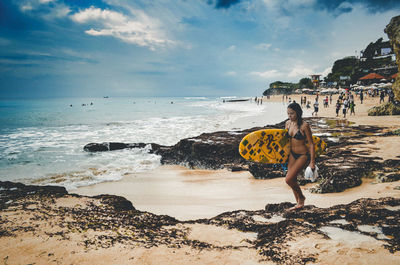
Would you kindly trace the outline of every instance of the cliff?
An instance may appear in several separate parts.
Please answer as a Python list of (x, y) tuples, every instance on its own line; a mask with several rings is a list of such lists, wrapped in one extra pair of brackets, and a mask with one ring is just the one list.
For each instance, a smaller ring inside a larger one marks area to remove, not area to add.
[[(388, 36), (390, 40), (390, 42), (396, 55), (396, 62), (399, 70), (400, 72), (400, 16), (397, 16), (392, 18), (390, 22), (386, 27), (384, 31)], [(395, 95), (395, 100), (400, 101), (400, 76), (398, 75), (393, 85), (392, 89)]]

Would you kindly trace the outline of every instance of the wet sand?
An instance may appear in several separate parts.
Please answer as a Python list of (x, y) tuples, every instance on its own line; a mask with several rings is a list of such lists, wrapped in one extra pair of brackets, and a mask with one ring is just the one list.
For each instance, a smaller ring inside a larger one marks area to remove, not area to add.
[[(249, 172), (231, 172), (227, 170), (192, 170), (179, 166), (162, 166), (154, 171), (125, 177), (122, 181), (103, 183), (92, 186), (80, 188), (70, 192), (90, 196), (102, 194), (109, 194), (122, 196), (131, 201), (134, 206), (139, 210), (153, 213), (170, 215), (182, 221), (204, 218), (210, 218), (227, 211), (243, 210), (262, 210), (268, 203), (294, 202), (294, 198), (290, 188), (286, 184), (284, 178), (268, 179), (262, 180), (253, 178)], [(375, 183), (370, 179), (363, 179), (363, 185), (339, 193), (317, 194), (307, 191), (316, 184), (308, 184), (302, 188), (307, 199), (305, 203), (325, 208), (338, 204), (346, 204), (361, 198), (400, 197), (400, 190), (394, 190), (393, 188), (400, 185), (400, 181), (388, 183)]]

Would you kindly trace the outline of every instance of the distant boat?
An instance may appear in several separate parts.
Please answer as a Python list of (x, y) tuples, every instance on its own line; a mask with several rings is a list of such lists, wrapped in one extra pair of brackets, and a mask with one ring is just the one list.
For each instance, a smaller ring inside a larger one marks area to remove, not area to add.
[(109, 96), (105, 96), (102, 98), (109, 98)]
[(226, 102), (239, 102), (250, 101), (251, 99), (252, 98), (249, 98), (245, 99), (228, 99), (224, 101)]

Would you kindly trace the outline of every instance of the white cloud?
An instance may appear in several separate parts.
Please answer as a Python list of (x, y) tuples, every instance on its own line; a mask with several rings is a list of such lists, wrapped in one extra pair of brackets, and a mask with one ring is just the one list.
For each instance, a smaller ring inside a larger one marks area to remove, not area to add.
[(236, 50), (236, 46), (235, 45), (231, 45), (228, 49), (228, 51), (232, 51)]
[(238, 74), (234, 71), (227, 71), (229, 72), (225, 72), (224, 75), (225, 76), (235, 76)]
[(0, 46), (4, 46), (9, 45), (12, 43), (9, 39), (3, 38), (0, 37)]
[(174, 42), (163, 36), (165, 35), (160, 26), (157, 20), (148, 16), (143, 12), (135, 9), (135, 19), (118, 12), (109, 10), (103, 10), (99, 8), (91, 7), (71, 16), (71, 19), (80, 24), (92, 22), (96, 23), (102, 28), (98, 29), (94, 29), (86, 30), (85, 33), (94, 36), (111, 36), (120, 39), (125, 42), (135, 44), (140, 46), (149, 47), (152, 51), (157, 47), (163, 47), (174, 44)]
[(332, 67), (330, 67), (326, 68), (322, 73), (322, 76), (325, 77), (330, 73), (331, 73), (332, 69)]
[(263, 72), (256, 72), (256, 71), (249, 73), (252, 75), (259, 76), (257, 77), (263, 78), (267, 78), (265, 79), (278, 77), (282, 76), (282, 72), (281, 74), (278, 70), (272, 69), (274, 70), (270, 70)]
[(67, 17), (70, 12), (71, 12), (70, 8), (62, 4), (60, 5), (58, 5), (51, 9), (49, 13), (43, 16), (44, 19), (51, 20), (59, 18)]
[(27, 4), (22, 4), (24, 5), (20, 6), (21, 11), (22, 11), (24, 12), (33, 10), (34, 8), (31, 3), (25, 3)]
[[(63, 3), (58, 3), (54, 0), (24, 0), (26, 1), (21, 1), (19, 6), (22, 12), (28, 13), (32, 11), (42, 10), (40, 11), (43, 11), (39, 14), (35, 14), (46, 20), (54, 20), (54, 19), (66, 17), (71, 11), (69, 7)], [(50, 6), (49, 3), (54, 3)]]
[(273, 45), (269, 43), (262, 43), (258, 45), (257, 44), (256, 48), (262, 50), (267, 50)]
[(307, 68), (303, 66), (299, 66), (295, 67), (289, 72), (288, 77), (295, 78), (301, 78), (309, 75), (314, 73), (315, 72), (311, 69)]

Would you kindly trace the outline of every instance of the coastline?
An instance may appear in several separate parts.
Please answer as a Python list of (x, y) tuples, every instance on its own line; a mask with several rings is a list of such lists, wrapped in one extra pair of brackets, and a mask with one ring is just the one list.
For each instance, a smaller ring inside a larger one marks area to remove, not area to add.
[[(381, 263), (392, 264), (400, 258), (400, 236), (391, 232), (398, 229), (392, 217), (400, 212), (400, 181), (378, 183), (373, 179), (363, 179), (362, 184), (339, 193), (316, 194), (308, 191), (314, 184), (301, 186), (307, 198), (305, 210), (287, 214), (284, 210), (295, 200), (283, 178), (255, 180), (248, 171), (234, 172), (226, 170), (193, 170), (178, 166), (163, 166), (152, 172), (128, 175), (119, 181), (103, 183), (78, 189), (62, 195), (45, 194), (41, 197), (25, 196), (3, 202), (1, 211), (2, 227), (0, 254), (5, 263), (57, 263), (106, 264), (114, 263), (125, 264), (243, 264), (243, 260), (251, 264), (304, 263), (308, 261), (318, 264), (337, 262), (371, 264)], [(365, 99), (365, 104), (356, 104), (356, 116), (346, 118), (357, 125), (373, 125), (382, 127), (381, 133), (400, 128), (400, 116), (372, 117), (366, 115), (366, 110), (377, 102), (377, 98)], [(398, 155), (399, 141), (395, 141), (397, 136), (379, 137), (371, 135), (365, 143), (350, 146), (355, 152), (369, 149), (373, 153), (367, 155), (385, 159), (395, 159)], [(326, 109), (321, 107), (318, 117), (336, 118), (334, 107)], [(370, 214), (376, 212), (386, 213), (369, 222), (362, 213), (367, 208)], [(95, 196), (106, 193), (125, 197), (128, 201), (119, 197), (88, 197), (83, 195)], [(115, 210), (116, 205), (129, 205), (130, 202), (135, 209)], [(281, 102), (282, 96), (271, 97), (270, 101)], [(150, 189), (160, 197), (147, 195)], [(135, 226), (138, 219), (143, 220), (140, 226)], [(111, 205), (110, 199), (118, 201)], [(183, 222), (191, 219), (198, 219), (190, 222)], [(317, 219), (325, 215), (326, 219)]]
[[(278, 203), (284, 201), (293, 202), (291, 190), (285, 183), (284, 178), (268, 179), (259, 180), (254, 178), (248, 171), (232, 172), (226, 169), (218, 170), (189, 169), (182, 166), (164, 165), (153, 171), (128, 175), (119, 181), (102, 183), (91, 186), (81, 187), (70, 192), (82, 195), (93, 196), (101, 194), (112, 194), (122, 196), (129, 199), (137, 208), (159, 214), (166, 214), (182, 220), (205, 218), (210, 218), (224, 212), (240, 209), (254, 210), (261, 209), (266, 203)], [(367, 98), (363, 104), (356, 104), (356, 116), (347, 116), (347, 120), (357, 125), (367, 125), (384, 126), (382, 132), (400, 128), (400, 116), (372, 117), (367, 115), (367, 110), (379, 102), (379, 98)], [(387, 159), (395, 159), (400, 148), (400, 143), (395, 141), (398, 136), (380, 137), (372, 136), (367, 138), (365, 144), (352, 146), (357, 153), (368, 150), (373, 150), (372, 154), (365, 154), (365, 156)], [(307, 199), (306, 203), (322, 207), (329, 207), (335, 202), (324, 198), (334, 195), (310, 193), (308, 190), (316, 184), (309, 184), (304, 187)], [(354, 200), (365, 197), (363, 193), (368, 184), (353, 188), (358, 191), (351, 195), (347, 196), (340, 203), (349, 203)], [(317, 117), (336, 118), (334, 106), (327, 108), (321, 107)], [(277, 95), (268, 99), (264, 97), (264, 102), (270, 102), (282, 103), (282, 95)], [(300, 103), (300, 95), (291, 95), (292, 99)], [(237, 122), (245, 122), (250, 126), (250, 119), (244, 119)], [(380, 198), (381, 196), (369, 193), (370, 198)], [(393, 120), (391, 126), (387, 126), (387, 119)], [(333, 103), (337, 99), (338, 95), (333, 95)], [(306, 95), (310, 100), (316, 98)], [(343, 119), (341, 112), (339, 118)], [(371, 181), (364, 179), (367, 183)], [(398, 193), (394, 192), (391, 196)]]

